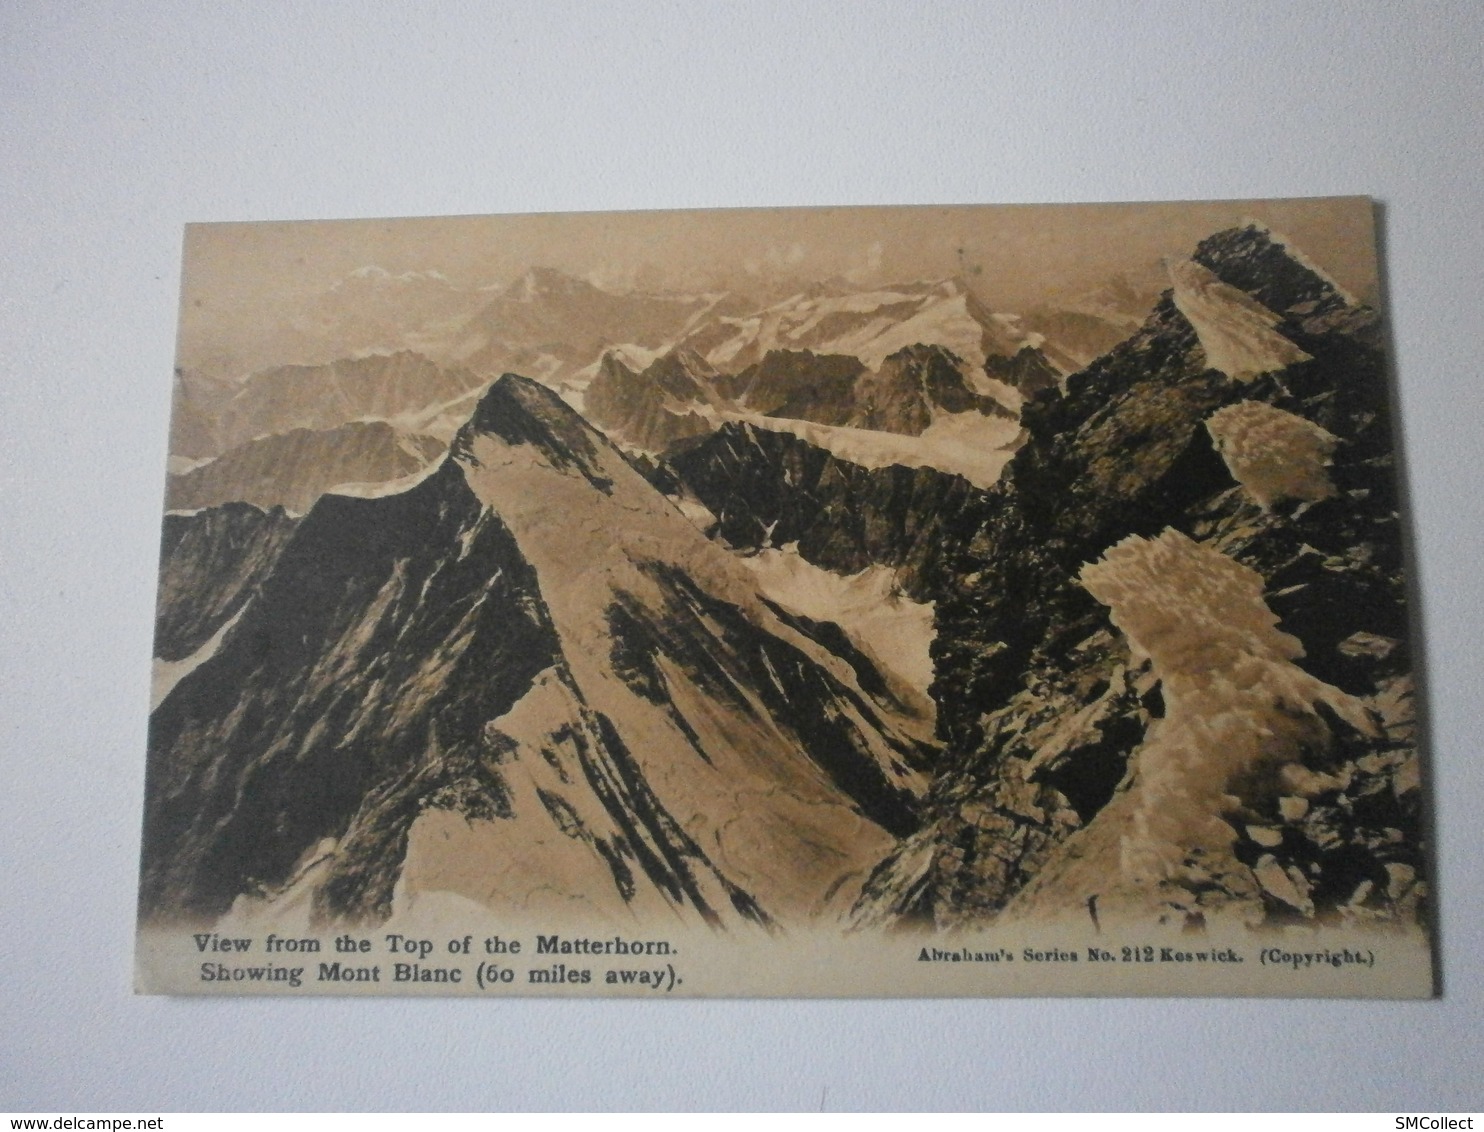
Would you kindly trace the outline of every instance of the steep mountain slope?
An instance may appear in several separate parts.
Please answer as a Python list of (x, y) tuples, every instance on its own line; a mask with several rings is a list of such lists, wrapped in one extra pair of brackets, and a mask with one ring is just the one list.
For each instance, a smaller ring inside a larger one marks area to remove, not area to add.
[[(324, 838), (340, 836), (372, 790), (427, 763), (464, 765), (478, 751), (477, 734), (484, 720), (505, 711), (555, 655), (534, 594), (534, 582), (506, 530), (471, 498), (455, 466), (449, 465), (408, 493), (373, 501), (326, 495), (302, 521), (254, 600), (209, 661), (182, 680), (152, 716), (141, 899), (145, 913), (211, 917), (225, 910), (238, 896), (285, 882), (300, 859)], [(460, 788), (476, 803), (495, 804), (475, 772), (473, 782)], [(435, 732), (457, 736), (450, 750), (443, 749)], [(389, 891), (369, 896), (384, 903)]]
[(304, 519), (216, 653), (175, 687), (152, 717), (141, 902), (146, 918), (209, 918), (256, 901), (321, 920), (386, 918), (395, 908), (454, 894), (505, 913), (560, 907), (602, 917), (664, 907), (710, 923), (772, 923), (839, 911), (856, 896), (868, 865), (914, 826), (925, 747), (922, 722), (897, 700), (869, 660), (835, 632), (763, 601), (744, 565), (705, 538), (596, 431), (539, 384), (507, 375), (489, 390), (438, 472), (404, 493), (370, 500), (325, 495)]
[(257, 586), (270, 574), (296, 523), (280, 507), (266, 510), (244, 503), (230, 503), (189, 515), (166, 514), (162, 527), (161, 562), (157, 594), (154, 656), (169, 661), (184, 660), (197, 650), (243, 607)]
[[(1198, 924), (1214, 919), (1414, 922), (1421, 897), (1419, 795), (1405, 635), (1406, 611), (1382, 357), (1371, 312), (1355, 306), (1259, 228), (1225, 231), (1203, 242), (1138, 334), (1068, 380), (1065, 398), (1045, 393), (1029, 402), (1022, 418), (1029, 436), (985, 504), (986, 521), (945, 569), (937, 607), (934, 693), (951, 766), (933, 784), (925, 827), (904, 841), (875, 873), (856, 911), (861, 924), (923, 922), (944, 926), (1004, 916)], [(1187, 284), (1199, 291), (1195, 327), (1177, 305)]]

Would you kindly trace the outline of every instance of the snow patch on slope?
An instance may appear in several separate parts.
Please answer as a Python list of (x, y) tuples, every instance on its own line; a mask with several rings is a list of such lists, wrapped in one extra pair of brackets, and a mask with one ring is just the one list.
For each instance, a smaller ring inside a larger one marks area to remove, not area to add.
[(1021, 431), (1018, 422), (972, 411), (958, 414), (940, 413), (920, 436), (817, 424), (812, 422), (737, 412), (722, 413), (725, 418), (744, 422), (760, 430), (790, 433), (849, 462), (872, 469), (894, 466), (927, 467), (963, 478), (983, 490), (994, 486), (1012, 455)]
[(1283, 497), (1315, 502), (1332, 496), (1336, 491), (1326, 470), (1338, 438), (1308, 419), (1279, 409), (1262, 401), (1247, 401), (1225, 407), (1206, 420), (1206, 427), (1233, 478), (1237, 480), (1265, 511)]
[(443, 461), (439, 459), (417, 471), (396, 479), (383, 482), (367, 481), (342, 483), (327, 489), (326, 494), (332, 494), (360, 498), (380, 498), (400, 494), (409, 490), (430, 477), (440, 469)]
[(934, 636), (934, 603), (914, 603), (900, 589), (893, 568), (873, 564), (854, 575), (842, 576), (809, 563), (800, 556), (794, 543), (779, 549), (767, 549), (742, 558), (765, 595), (780, 606), (814, 620), (835, 622), (877, 661), (926, 697), (934, 672), (929, 649)]
[(1243, 291), (1220, 280), (1213, 272), (1192, 260), (1174, 261), (1167, 264), (1176, 308), (1191, 323), (1206, 354), (1208, 366), (1240, 381), (1251, 381), (1257, 377), (1309, 359), (1310, 355), (1274, 329), (1281, 318)]
[(167, 470), (170, 475), (184, 475), (198, 468), (203, 467), (213, 462), (217, 458), (212, 456), (197, 458), (175, 455), (170, 455), (167, 461)]
[(191, 655), (176, 661), (165, 660), (157, 657), (152, 661), (151, 711), (158, 707), (181, 680), (215, 655), (225, 637), (241, 618), (251, 602), (248, 601)]

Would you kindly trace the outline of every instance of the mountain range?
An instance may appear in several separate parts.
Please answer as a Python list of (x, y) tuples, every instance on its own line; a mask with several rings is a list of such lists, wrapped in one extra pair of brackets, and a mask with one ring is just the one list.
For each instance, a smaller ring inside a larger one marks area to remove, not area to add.
[(418, 905), (457, 899), (505, 913), (666, 916), (748, 931), (824, 922), (862, 930), (965, 927), (1007, 919), (1181, 924), (1417, 923), (1427, 900), (1399, 516), (1379, 320), (1269, 231), (1253, 225), (1216, 233), (1170, 265), (1162, 295), (1113, 286), (1073, 308), (996, 315), (957, 280), (868, 290), (829, 282), (758, 309), (732, 296), (616, 296), (552, 271), (532, 270), (470, 317), (439, 361), (407, 352), (267, 371), (179, 402), (157, 633), (161, 699), (151, 719), (141, 909), (145, 918), (206, 922), (248, 906), (300, 912), (312, 923), (379, 922)]

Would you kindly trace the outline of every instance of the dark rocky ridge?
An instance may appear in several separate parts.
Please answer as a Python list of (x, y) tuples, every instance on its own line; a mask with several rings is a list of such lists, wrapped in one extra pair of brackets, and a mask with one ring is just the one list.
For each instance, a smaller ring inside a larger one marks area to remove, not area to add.
[[(650, 475), (656, 484), (668, 492), (688, 491), (716, 516), (715, 534), (738, 550), (796, 543), (806, 561), (846, 575), (876, 563), (899, 568), (904, 589), (917, 601), (933, 601), (941, 584), (941, 566), (983, 522), (989, 495), (961, 477), (929, 467), (910, 468), (900, 465), (868, 470), (793, 435), (731, 421), (705, 439), (679, 448)], [(844, 417), (848, 426), (920, 436), (938, 412), (1014, 416), (997, 402), (968, 389), (956, 357), (939, 346), (912, 346), (891, 355), (877, 372), (858, 370), (850, 401), (819, 416)], [(813, 371), (823, 359), (793, 355), (776, 363), (802, 375)], [(843, 379), (845, 366), (830, 369)]]
[(162, 527), (161, 562), (157, 594), (154, 656), (174, 662), (192, 655), (244, 606), (260, 583), (269, 575), (296, 524), (280, 507), (264, 510), (246, 503), (230, 503), (191, 514), (166, 514)]
[(585, 391), (584, 405), (587, 415), (606, 432), (640, 449), (659, 453), (688, 438), (705, 435), (713, 428), (709, 419), (695, 410), (718, 403), (715, 382), (720, 375), (690, 349), (679, 349), (657, 359), (641, 372), (633, 371), (611, 353), (603, 355), (597, 375)]
[(771, 350), (760, 361), (731, 376), (723, 376), (717, 387), (731, 400), (750, 410), (771, 416), (812, 421), (828, 425), (847, 425), (854, 411), (856, 384), (866, 371), (859, 359), (848, 355), (816, 354), (807, 350)]
[[(983, 526), (944, 570), (937, 614), (935, 697), (950, 766), (930, 791), (927, 823), (881, 865), (858, 909), (859, 922), (952, 924), (992, 918), (1049, 867), (1063, 842), (1087, 826), (1128, 782), (1129, 759), (1162, 709), (1158, 686), (1077, 579), (1078, 570), (1124, 536), (1179, 529), (1256, 569), (1267, 582), (1269, 605), (1306, 647), (1301, 667), (1372, 704), (1384, 725), (1380, 737), (1366, 737), (1334, 720), (1332, 741), (1310, 751), (1306, 764), (1330, 786), (1300, 804), (1254, 782), (1244, 797), (1247, 818), (1264, 840), (1237, 850), (1255, 869), (1233, 891), (1218, 879), (1190, 902), (1196, 908), (1259, 893), (1270, 916), (1416, 919), (1422, 861), (1405, 633), (1406, 612), (1383, 364), (1370, 311), (1350, 307), (1325, 283), (1253, 228), (1217, 234), (1200, 245), (1194, 257), (1231, 285), (1249, 288), (1283, 319), (1278, 328), (1314, 358), (1246, 385), (1208, 369), (1193, 330), (1165, 296), (1138, 334), (1067, 381), (1066, 397), (1039, 396), (1022, 413), (1029, 437), (991, 494)], [(1234, 483), (1202, 423), (1219, 407), (1244, 399), (1261, 399), (1321, 425), (1341, 440), (1331, 472), (1338, 493), (1320, 502), (1262, 510)], [(1272, 895), (1260, 880), (1274, 869), (1302, 876), (1310, 902)]]
[[(267, 889), (287, 881), (300, 858), (322, 838), (340, 836), (373, 790), (431, 758), (465, 758), (484, 721), (505, 712), (555, 656), (555, 640), (542, 612), (534, 579), (505, 527), (479, 506), (452, 462), (408, 493), (374, 501), (326, 495), (301, 523), (260, 593), (210, 662), (184, 678), (151, 717), (141, 895), (142, 913), (210, 917), (221, 913), (242, 893)], [(457, 546), (467, 544), (460, 558), (428, 554), (428, 546)]]
[(964, 479), (929, 468), (890, 467), (870, 470), (839, 458), (791, 434), (730, 422), (702, 443), (671, 458), (655, 476), (660, 485), (674, 491), (683, 485), (717, 517), (715, 534), (738, 550), (796, 543), (806, 561), (848, 575), (875, 563), (898, 568), (903, 587), (917, 601), (933, 600), (943, 583), (942, 572), (952, 547), (970, 537), (985, 519), (988, 496)]
[(854, 427), (916, 436), (922, 434), (931, 424), (938, 412), (957, 413), (976, 412), (1013, 419), (1014, 414), (996, 401), (971, 390), (964, 379), (959, 358), (940, 346), (913, 345), (902, 349), (886, 358), (877, 372), (864, 374), (856, 383), (855, 408), (847, 422)]
[(383, 484), (417, 473), (443, 453), (443, 443), (426, 435), (403, 433), (383, 421), (356, 421), (328, 430), (295, 429), (246, 442), (205, 465), (169, 478), (166, 505), (177, 510), (207, 507), (230, 501), (250, 503), (262, 507), (280, 506), (303, 515), (322, 494), (339, 485), (364, 483)]
[(1028, 397), (1045, 390), (1058, 388), (1062, 375), (1047, 359), (1043, 352), (1033, 347), (1025, 347), (1011, 357), (992, 355), (986, 358), (985, 369), (987, 375), (1008, 385)]

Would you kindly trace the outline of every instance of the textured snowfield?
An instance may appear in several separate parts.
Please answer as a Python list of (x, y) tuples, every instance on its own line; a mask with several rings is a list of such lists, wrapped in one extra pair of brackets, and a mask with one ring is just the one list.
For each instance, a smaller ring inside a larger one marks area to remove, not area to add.
[(1326, 468), (1339, 438), (1305, 418), (1256, 400), (1227, 406), (1208, 417), (1206, 427), (1231, 474), (1265, 510), (1282, 498), (1314, 501), (1325, 499), (1336, 493)]
[(781, 606), (811, 619), (836, 622), (872, 657), (922, 695), (929, 710), (933, 702), (926, 696), (934, 673), (929, 648), (935, 636), (933, 622), (934, 604), (913, 602), (897, 587), (894, 570), (885, 566), (871, 566), (853, 575), (843, 576), (810, 564), (791, 545), (778, 549), (766, 549), (740, 559), (755, 576), (763, 593)]
[(920, 436), (824, 425), (811, 422), (728, 411), (721, 415), (727, 419), (742, 421), (762, 430), (790, 433), (849, 462), (874, 470), (892, 466), (927, 467), (963, 478), (983, 490), (995, 485), (1014, 451), (1020, 432), (1019, 422), (972, 412), (956, 414), (939, 414)]
[(1221, 281), (1213, 272), (1192, 260), (1170, 261), (1168, 271), (1174, 290), (1174, 304), (1194, 328), (1207, 357), (1208, 366), (1240, 381), (1247, 381), (1309, 359), (1309, 355), (1273, 328), (1281, 320), (1251, 296)]
[(1278, 619), (1265, 604), (1262, 576), (1222, 553), (1169, 528), (1155, 539), (1129, 536), (1081, 572), (1081, 580), (1128, 639), (1135, 658), (1148, 657), (1161, 687), (1166, 716), (1152, 722), (1133, 758), (1130, 782), (1083, 830), (1071, 837), (1006, 911), (1019, 917), (1084, 915), (1089, 897), (1097, 897), (1105, 922), (1127, 919), (1145, 923), (1162, 909), (1196, 908), (1195, 892), (1214, 879), (1238, 899), (1224, 910), (1227, 915), (1260, 919), (1261, 908), (1251, 872), (1234, 857), (1233, 785), (1262, 770), (1289, 793), (1302, 790), (1304, 751), (1328, 746), (1332, 734), (1318, 706), (1365, 735), (1378, 734), (1364, 702), (1314, 677), (1292, 662), (1304, 654), (1299, 640), (1277, 629)]

